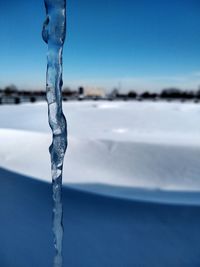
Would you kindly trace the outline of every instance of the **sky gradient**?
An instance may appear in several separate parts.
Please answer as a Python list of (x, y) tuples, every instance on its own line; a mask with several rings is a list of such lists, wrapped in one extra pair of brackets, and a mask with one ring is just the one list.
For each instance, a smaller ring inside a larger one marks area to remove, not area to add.
[[(170, 86), (177, 86), (183, 88), (197, 88), (200, 82), (200, 0), (194, 0), (107, 0), (67, 0), (67, 37), (64, 49), (64, 84), (72, 87), (92, 85), (109, 88), (118, 87), (123, 91), (131, 89), (146, 90), (158, 90)], [(14, 0), (6, 1), (0, 0), (0, 55), (1, 59), (0, 70), (0, 87), (10, 84), (15, 84), (21, 88), (45, 88), (46, 56), (47, 48), (41, 37), (41, 30), (45, 15), (44, 4), (42, 0), (22, 0), (18, 1)]]

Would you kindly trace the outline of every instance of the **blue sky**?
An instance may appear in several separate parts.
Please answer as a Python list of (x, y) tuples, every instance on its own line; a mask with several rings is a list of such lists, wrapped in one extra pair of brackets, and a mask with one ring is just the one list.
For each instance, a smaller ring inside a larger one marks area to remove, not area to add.
[[(142, 90), (147, 89), (156, 90), (170, 86), (178, 86), (182, 88), (197, 88), (200, 82), (200, 0), (194, 0), (86, 0), (67, 0), (67, 37), (64, 50), (64, 84), (74, 87), (81, 85), (89, 85), (110, 88), (120, 86), (121, 90), (136, 89)], [(13, 83), (22, 88), (44, 88), (45, 82), (46, 60), (46, 46), (41, 37), (41, 30), (45, 15), (43, 0), (14, 0), (6, 1), (0, 0), (0, 56), (1, 60), (0, 69), (0, 87)]]

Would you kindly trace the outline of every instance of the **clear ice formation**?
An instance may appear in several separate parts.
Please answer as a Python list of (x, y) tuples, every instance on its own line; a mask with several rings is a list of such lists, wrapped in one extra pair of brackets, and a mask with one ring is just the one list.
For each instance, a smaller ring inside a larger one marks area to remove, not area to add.
[(55, 252), (54, 263), (54, 267), (62, 267), (62, 251), (63, 229), (62, 216), (63, 218), (62, 197), (62, 175), (64, 155), (67, 148), (67, 126), (65, 117), (62, 110), (62, 55), (66, 32), (66, 0), (44, 0), (46, 11), (46, 19), (43, 26), (42, 36), (44, 41), (48, 44), (47, 63), (46, 86), (46, 92), (48, 107), (48, 114), (49, 122), (52, 132), (52, 143), (49, 149), (51, 157), (52, 187), (53, 185), (53, 228)]

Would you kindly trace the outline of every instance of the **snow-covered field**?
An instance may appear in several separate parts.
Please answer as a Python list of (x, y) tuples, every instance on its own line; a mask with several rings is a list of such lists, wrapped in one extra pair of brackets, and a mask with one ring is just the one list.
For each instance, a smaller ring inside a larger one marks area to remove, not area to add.
[[(85, 267), (92, 267), (167, 266), (200, 266), (200, 248), (199, 244), (200, 232), (198, 228), (200, 224), (200, 105), (191, 103), (183, 104), (178, 103), (128, 102), (94, 102), (68, 102), (63, 104), (68, 123), (69, 143), (65, 161), (63, 182), (65, 186), (63, 193), (65, 212), (64, 216), (66, 229), (64, 253), (66, 258), (66, 266)], [(2, 182), (0, 194), (0, 200), (2, 213), (0, 236), (1, 241), (0, 250), (0, 267), (51, 266), (51, 258), (45, 255), (52, 255), (51, 244), (51, 211), (50, 166), (48, 148), (51, 141), (50, 131), (47, 120), (47, 108), (45, 103), (14, 106), (0, 106), (0, 178)], [(44, 256), (37, 246), (38, 239), (44, 245)], [(28, 234), (35, 240), (32, 244), (28, 239)], [(29, 256), (23, 258), (24, 250)], [(13, 254), (13, 260), (9, 258), (9, 253)], [(27, 257), (31, 258), (31, 262), (27, 263)], [(12, 235), (16, 236), (14, 243)]]
[[(108, 102), (70, 102), (64, 105), (64, 110), (68, 121), (69, 143), (68, 151), (65, 159), (64, 176), (64, 183), (69, 185), (97, 191), (101, 193), (118, 194), (124, 197), (135, 197), (139, 195), (134, 191), (132, 195), (130, 189), (149, 189), (146, 195), (152, 196), (151, 190), (175, 191), (200, 191), (200, 106), (195, 104), (166, 103)], [(15, 106), (0, 106), (0, 138), (1, 142), (0, 155), (0, 163), (1, 167), (50, 182), (50, 169), (48, 147), (51, 141), (51, 135), (47, 120), (46, 103)]]

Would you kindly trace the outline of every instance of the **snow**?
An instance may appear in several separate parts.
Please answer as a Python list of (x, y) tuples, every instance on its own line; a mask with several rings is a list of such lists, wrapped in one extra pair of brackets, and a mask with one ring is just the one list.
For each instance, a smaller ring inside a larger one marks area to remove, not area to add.
[[(65, 160), (63, 182), (64, 224), (65, 228), (64, 241), (64, 266), (98, 267), (147, 266), (162, 267), (175, 266), (199, 266), (200, 212), (200, 105), (191, 103), (137, 102), (122, 102), (96, 101), (84, 102), (64, 102), (64, 110), (68, 121), (69, 145)], [(50, 160), (48, 150), (51, 140), (51, 135), (47, 120), (47, 105), (43, 103), (9, 106), (0, 106), (0, 182), (0, 214), (1, 218), (0, 237), (0, 267), (42, 267), (51, 265), (53, 258), (53, 243), (51, 229), (51, 189)]]
[[(63, 249), (64, 261), (64, 266), (77, 267), (97, 267), (152, 266), (157, 267), (182, 266), (186, 267), (199, 266), (200, 212), (199, 206), (193, 205), (171, 205), (140, 201), (132, 201), (92, 194), (64, 187), (63, 192), (64, 214), (64, 245)], [(1, 180), (0, 195), (0, 214), (1, 218), (0, 237), (0, 267), (41, 267), (52, 266), (53, 256), (53, 239), (51, 227), (52, 223), (52, 209), (51, 188), (50, 184), (14, 173), (7, 170), (0, 169)]]
[[(119, 196), (123, 197), (127, 196), (125, 188), (129, 189), (128, 197), (131, 198), (130, 188), (136, 189), (178, 191), (200, 191), (200, 185), (200, 123), (198, 123), (200, 111), (200, 107), (195, 104), (166, 103), (108, 102), (70, 102), (64, 104), (64, 110), (68, 121), (69, 143), (67, 154), (65, 160), (63, 183), (84, 189), (84, 184), (86, 189), (101, 193), (106, 193), (105, 186), (123, 187), (125, 190), (119, 190)], [(29, 104), (18, 106), (2, 106), (0, 121), (0, 138), (2, 142), (0, 153), (0, 166), (13, 171), (50, 182), (50, 173), (48, 148), (51, 141), (51, 136), (47, 121), (46, 106), (45, 102), (34, 105)], [(117, 194), (117, 188), (113, 194)], [(131, 197), (135, 196), (135, 190)], [(112, 194), (110, 189), (108, 194)]]

